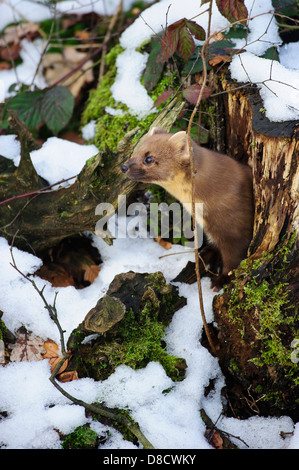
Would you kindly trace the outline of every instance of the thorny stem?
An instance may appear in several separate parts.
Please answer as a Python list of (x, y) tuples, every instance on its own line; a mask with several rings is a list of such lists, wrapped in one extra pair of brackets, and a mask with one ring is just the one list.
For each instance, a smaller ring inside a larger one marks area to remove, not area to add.
[(15, 196), (0, 202), (0, 205), (2, 205), (10, 202), (14, 200), (29, 196), (34, 195), (40, 194), (59, 184), (66, 182), (72, 179), (76, 178), (76, 176), (73, 176), (66, 179), (63, 179), (57, 182), (42, 188), (41, 189)]
[[(193, 110), (188, 124), (187, 133), (188, 147), (190, 160), (191, 174), (192, 196), (192, 208), (193, 228), (194, 232), (195, 254), (195, 265), (199, 299), (201, 313), (204, 329), (212, 352), (216, 357), (216, 350), (211, 337), (208, 325), (206, 319), (204, 309), (202, 291), (200, 273), (200, 268), (198, 252), (199, 247), (198, 244), (198, 234), (196, 221), (195, 206), (195, 171), (190, 132), (193, 120), (201, 102), (204, 90), (207, 80), (207, 71), (205, 49), (209, 42), (210, 37), (209, 35), (207, 39), (204, 43), (201, 50), (201, 54), (203, 65), (203, 78), (199, 95), (195, 106)], [(211, 7), (209, 13), (211, 16)]]
[(153, 445), (148, 440), (141, 431), (138, 424), (131, 420), (119, 411), (115, 411), (98, 404), (89, 404), (74, 397), (61, 387), (56, 380), (56, 376), (65, 361), (69, 359), (69, 353), (66, 351), (64, 339), (64, 331), (59, 323), (56, 306), (56, 299), (58, 294), (56, 291), (53, 306), (48, 303), (43, 293), (45, 285), (42, 289), (38, 288), (35, 282), (22, 272), (17, 266), (13, 253), (13, 248), (14, 240), (18, 232), (15, 232), (10, 249), (12, 261), (11, 266), (23, 277), (30, 282), (41, 298), (51, 318), (58, 328), (60, 336), (61, 350), (63, 356), (49, 378), (50, 382), (67, 398), (73, 403), (82, 406), (87, 410), (96, 415), (109, 419), (114, 422), (124, 425), (140, 442), (145, 449), (154, 449)]

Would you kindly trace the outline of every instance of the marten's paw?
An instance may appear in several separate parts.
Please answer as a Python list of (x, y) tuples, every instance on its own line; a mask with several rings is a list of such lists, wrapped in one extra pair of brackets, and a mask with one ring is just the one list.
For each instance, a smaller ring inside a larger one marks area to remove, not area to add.
[(225, 284), (228, 284), (230, 280), (230, 276), (226, 275), (219, 275), (213, 279), (211, 283), (211, 287), (213, 290), (213, 291), (217, 292), (221, 290)]

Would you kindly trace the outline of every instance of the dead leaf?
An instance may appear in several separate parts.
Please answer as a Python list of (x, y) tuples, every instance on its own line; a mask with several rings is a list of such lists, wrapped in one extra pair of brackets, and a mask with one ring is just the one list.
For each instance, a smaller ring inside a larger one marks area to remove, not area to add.
[(77, 31), (75, 32), (75, 36), (79, 39), (84, 43), (84, 42), (88, 42), (88, 41), (90, 37), (90, 32), (86, 31), (87, 30), (83, 30), (81, 31)]
[(21, 46), (20, 43), (12, 43), (1, 49), (0, 55), (3, 60), (10, 61), (17, 59), (21, 50)]
[(43, 359), (43, 355), (44, 351), (43, 344), (44, 340), (31, 332), (27, 332), (27, 330), (22, 326), (16, 333), (17, 338), (14, 344), (12, 344), (8, 347), (11, 349), (10, 360), (12, 362), (37, 361)]
[(67, 371), (67, 372), (60, 373), (58, 378), (60, 382), (64, 383), (76, 380), (78, 380), (78, 375), (77, 371)]
[(207, 428), (206, 432), (205, 434), (209, 441), (212, 446), (216, 449), (223, 449), (223, 440), (219, 433), (214, 429), (214, 430)]
[(92, 266), (88, 266), (84, 273), (84, 280), (89, 282), (92, 284), (99, 274), (100, 268), (98, 265), (90, 265)]
[(165, 249), (168, 250), (172, 247), (172, 243), (164, 240), (159, 236), (155, 239), (158, 244)]
[[(77, 51), (75, 47), (68, 46), (63, 49), (63, 54), (59, 53), (50, 53), (46, 54), (42, 62), (44, 69), (44, 75), (46, 80), (49, 85), (53, 84), (57, 81), (76, 68), (87, 56), (87, 54)], [(84, 63), (80, 69), (71, 74), (71, 76), (63, 82), (63, 85), (69, 88), (74, 97), (78, 96), (84, 84), (93, 81), (93, 72), (92, 70), (93, 62), (90, 60)]]
[[(61, 360), (63, 356), (62, 355), (57, 344), (53, 341), (50, 339), (45, 342), (44, 341), (43, 347), (46, 351), (43, 355), (42, 359), (49, 359), (49, 361), (51, 368), (51, 372), (53, 373), (58, 364)], [(57, 375), (62, 373), (67, 367), (69, 361), (66, 359), (57, 373)]]
[[(194, 84), (189, 86), (183, 90), (183, 95), (186, 100), (190, 103), (192, 104), (196, 104), (200, 93), (201, 91), (202, 85), (200, 84)], [(202, 100), (206, 99), (212, 94), (213, 90), (210, 86), (205, 86), (202, 95)]]
[(40, 31), (39, 25), (34, 23), (26, 22), (28, 23), (21, 23), (17, 25), (9, 26), (5, 29), (4, 34), (2, 38), (0, 38), (0, 47), (5, 47), (9, 44), (14, 43), (18, 43), (20, 40), (25, 38), (32, 39), (38, 35)]
[(39, 270), (34, 273), (41, 278), (50, 282), (53, 287), (60, 287), (75, 286), (74, 279), (71, 274), (67, 272), (65, 268), (58, 264), (52, 263), (48, 265), (43, 265)]
[(215, 32), (212, 36), (211, 40), (212, 38), (215, 42), (226, 39), (224, 35), (220, 32)]
[(0, 70), (6, 70), (11, 69), (12, 65), (7, 62), (0, 62)]
[(209, 65), (214, 66), (222, 62), (230, 62), (232, 58), (231, 56), (225, 55), (219, 55), (215, 57), (212, 57), (209, 61)]

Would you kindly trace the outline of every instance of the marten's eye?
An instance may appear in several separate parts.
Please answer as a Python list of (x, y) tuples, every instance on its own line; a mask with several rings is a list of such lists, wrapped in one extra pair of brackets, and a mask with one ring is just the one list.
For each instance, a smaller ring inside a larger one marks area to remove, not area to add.
[(150, 164), (153, 163), (154, 159), (152, 156), (146, 156), (144, 159), (144, 163), (146, 164)]

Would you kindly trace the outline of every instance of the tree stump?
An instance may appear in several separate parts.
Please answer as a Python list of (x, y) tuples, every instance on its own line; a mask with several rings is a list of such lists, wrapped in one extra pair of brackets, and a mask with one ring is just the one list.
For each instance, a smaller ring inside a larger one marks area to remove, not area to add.
[(235, 272), (234, 279), (221, 295), (214, 298), (214, 312), (218, 330), (220, 364), (227, 379), (227, 388), (226, 392), (232, 415), (240, 417), (257, 413), (274, 415), (285, 414), (298, 417), (299, 376), (298, 353), (299, 349), (298, 278), (298, 186), (299, 182), (298, 151), (299, 122), (270, 122), (261, 111), (263, 104), (257, 89), (252, 87), (239, 88), (240, 84), (233, 83), (224, 71), (221, 77), (213, 75), (213, 81), (217, 91), (225, 92), (217, 97), (225, 111), (225, 127), (223, 131), (227, 153), (240, 161), (248, 162), (253, 172), (255, 211), (253, 238), (248, 251), (248, 257)]

